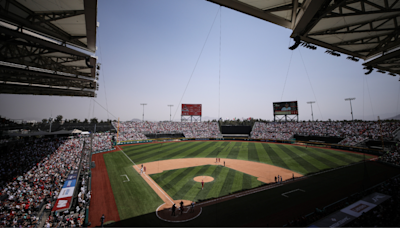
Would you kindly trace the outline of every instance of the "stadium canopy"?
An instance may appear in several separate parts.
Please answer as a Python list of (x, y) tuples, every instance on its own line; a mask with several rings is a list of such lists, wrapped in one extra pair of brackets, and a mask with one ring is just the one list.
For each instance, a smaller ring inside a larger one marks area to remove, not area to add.
[(326, 48), (328, 53), (338, 56), (338, 53), (346, 54), (350, 59), (355, 61), (359, 58), (367, 61), (363, 65), (370, 68), (375, 68), (384, 71), (388, 71), (391, 75), (400, 74), (400, 62), (398, 49), (400, 45), (400, 1), (398, 0), (207, 0), (215, 3), (261, 19), (292, 30), (291, 37), (298, 41), (298, 45), (306, 46), (312, 44)]
[(11, 94), (51, 95), (64, 96), (74, 96), (95, 97), (98, 89), (98, 72), (95, 71), (99, 68), (96, 57), (92, 56), (96, 49), (97, 15), (97, 0), (59, 0), (55, 1), (49, 0), (2, 0), (0, 4), (0, 93)]

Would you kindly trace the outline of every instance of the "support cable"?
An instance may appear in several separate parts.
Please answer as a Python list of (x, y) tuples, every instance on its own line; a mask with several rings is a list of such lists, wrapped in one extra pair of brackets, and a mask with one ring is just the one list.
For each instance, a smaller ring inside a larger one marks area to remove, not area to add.
[(196, 68), (203, 51), (208, 39), (211, 32), (214, 24), (219, 12), (220, 12), (220, 8), (219, 8), (212, 24), (208, 34), (202, 48), (200, 53), (198, 57), (193, 70), (191, 74), (188, 82), (186, 86), (182, 96), (174, 114), (173, 120), (174, 119), (175, 119), (176, 114), (178, 110), (179, 109), (183, 98), (185, 94), (192, 77)]
[(319, 104), (317, 101), (317, 99), (312, 85), (311, 82), (307, 69), (302, 56), (301, 53), (300, 49), (299, 51), (302, 61), (304, 67), (308, 80), (311, 87), (312, 93), (313, 91), (314, 98), (316, 102), (317, 106), (321, 116), (321, 120), (323, 120), (322, 112), (321, 112)]

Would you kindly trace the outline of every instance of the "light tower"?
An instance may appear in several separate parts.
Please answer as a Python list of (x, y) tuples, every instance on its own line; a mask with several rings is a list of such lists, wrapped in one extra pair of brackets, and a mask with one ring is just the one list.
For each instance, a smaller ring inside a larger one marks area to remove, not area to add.
[(313, 113), (312, 104), (316, 102), (314, 101), (310, 101), (306, 103), (311, 105), (311, 109), (312, 121), (314, 121), (313, 117)]
[(171, 105), (167, 105), (170, 107), (170, 122), (172, 122), (171, 119), (171, 107), (173, 107), (173, 105), (169, 104)]
[(142, 104), (139, 104), (143, 106), (143, 111), (142, 120), (144, 123), (144, 106), (148, 104), (146, 103), (140, 103)]
[(354, 121), (353, 116), (352, 108), (352, 104), (351, 101), (356, 99), (354, 98), (346, 98), (345, 101), (350, 101), (351, 113), (352, 117), (352, 121)]

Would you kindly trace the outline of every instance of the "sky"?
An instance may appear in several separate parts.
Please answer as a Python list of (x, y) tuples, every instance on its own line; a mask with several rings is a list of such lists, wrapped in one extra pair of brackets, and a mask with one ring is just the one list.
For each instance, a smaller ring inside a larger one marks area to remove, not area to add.
[(291, 30), (215, 4), (204, 0), (122, 0), (116, 1), (98, 0), (98, 11), (97, 50), (95, 54), (101, 64), (99, 87), (97, 98), (49, 96), (19, 95), (0, 94), (0, 116), (12, 119), (37, 120), (61, 115), (66, 119), (78, 118), (82, 120), (95, 117), (101, 120), (120, 118), (121, 121), (143, 118), (143, 107), (140, 103), (148, 103), (144, 108), (144, 119), (148, 121), (162, 121), (170, 119), (170, 109), (173, 121), (180, 121), (181, 103), (202, 104), (202, 120), (218, 119), (251, 118), (273, 120), (272, 102), (298, 101), (299, 120), (311, 120), (311, 106), (306, 102), (315, 101), (313, 107), (314, 119), (323, 120), (351, 120), (350, 104), (345, 98), (356, 98), (352, 103), (354, 119), (375, 120), (399, 115), (400, 83), (396, 77), (376, 72), (364, 76), (363, 61), (355, 62), (346, 59), (347, 55), (336, 57), (324, 53), (326, 49), (319, 47), (315, 50), (299, 47), (293, 51), (287, 49), (295, 42), (290, 38)]

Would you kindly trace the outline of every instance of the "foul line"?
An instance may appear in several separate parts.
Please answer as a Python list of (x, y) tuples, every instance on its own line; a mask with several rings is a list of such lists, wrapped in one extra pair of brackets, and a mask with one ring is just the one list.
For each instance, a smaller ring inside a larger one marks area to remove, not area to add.
[(294, 189), (296, 190), (291, 190), (293, 191), (286, 192), (282, 194), (281, 195), (288, 198), (290, 196), (285, 195), (296, 191), (300, 191), (305, 192), (304, 190), (300, 189)]
[(128, 179), (123, 181), (124, 182), (129, 182), (130, 180), (126, 174), (122, 175), (119, 176), (124, 176)]
[[(153, 183), (156, 188), (173, 204), (175, 203), (171, 200), (171, 197), (165, 194), (163, 190), (161, 190), (159, 186), (157, 186), (159, 185), (155, 183), (154, 180), (153, 180), (148, 176), (146, 174), (142, 174), (147, 178), (148, 178), (149, 181)], [(139, 169), (139, 168), (126, 154), (119, 146), (117, 146), (124, 155)]]

